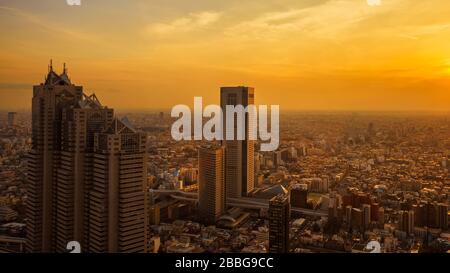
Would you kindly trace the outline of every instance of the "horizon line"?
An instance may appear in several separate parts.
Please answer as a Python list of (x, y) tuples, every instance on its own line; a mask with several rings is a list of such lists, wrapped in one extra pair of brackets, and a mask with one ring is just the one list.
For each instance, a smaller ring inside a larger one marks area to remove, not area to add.
[[(409, 110), (403, 109), (398, 110), (386, 109), (298, 109), (288, 108), (284, 109), (280, 106), (280, 112), (317, 112), (328, 113), (332, 112), (351, 113), (418, 113), (431, 113), (450, 114), (450, 110), (436, 109), (413, 109)], [(155, 108), (128, 108), (112, 107), (108, 107), (118, 112), (153, 112), (157, 111), (170, 112), (171, 108), (169, 107)], [(0, 108), (0, 112), (7, 112), (18, 111), (22, 112), (24, 111), (31, 112), (31, 109), (28, 107), (13, 107), (9, 108)]]

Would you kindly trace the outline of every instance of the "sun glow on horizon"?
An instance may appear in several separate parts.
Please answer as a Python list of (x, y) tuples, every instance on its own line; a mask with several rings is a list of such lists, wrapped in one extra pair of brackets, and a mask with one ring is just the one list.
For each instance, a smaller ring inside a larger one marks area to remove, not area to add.
[(173, 0), (170, 5), (164, 0), (142, 1), (84, 1), (80, 7), (71, 7), (60, 1), (43, 0), (38, 2), (3, 0), (0, 4), (0, 86), (0, 108), (28, 108), (31, 101), (31, 86), (42, 82), (49, 59), (54, 59), (55, 63), (67, 62), (73, 83), (83, 85), (88, 93), (94, 91), (102, 97), (105, 104), (119, 108), (141, 109), (154, 108), (169, 108), (180, 103), (189, 103), (194, 96), (202, 96), (208, 104), (217, 102), (220, 86), (255, 86), (257, 104), (279, 104), (283, 110), (446, 110), (450, 108), (448, 46), (450, 38), (450, 3), (440, 1), (398, 0), (385, 1), (373, 0), (319, 0), (215, 1), (203, 0), (189, 1)]

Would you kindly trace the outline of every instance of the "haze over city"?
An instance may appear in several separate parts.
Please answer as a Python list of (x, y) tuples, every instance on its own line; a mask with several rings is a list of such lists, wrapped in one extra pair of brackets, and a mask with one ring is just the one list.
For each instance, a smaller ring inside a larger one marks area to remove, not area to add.
[(0, 45), (0, 109), (29, 109), (31, 85), (44, 81), (46, 67), (50, 58), (59, 69), (67, 61), (72, 82), (83, 83), (86, 89), (104, 98), (103, 103), (121, 109), (140, 109), (169, 108), (179, 103), (190, 104), (195, 96), (202, 96), (206, 104), (218, 101), (218, 86), (241, 85), (258, 87), (258, 104), (280, 104), (282, 110), (446, 111), (450, 108), (449, 78), (450, 58), (448, 46), (450, 19), (450, 3), (439, 1), (400, 0), (382, 1), (380, 5), (369, 5), (366, 0), (308, 1), (281, 0), (219, 1), (202, 0), (190, 1), (173, 0), (135, 1), (83, 1), (81, 6), (68, 6), (65, 1), (22, 1), (0, 0)]
[[(450, 20), (450, 4), (442, 1), (394, 0), (150, 0), (119, 1), (63, 0), (23, 1), (0, 0), (0, 202), (0, 253), (174, 253), (179, 255), (147, 255), (144, 264), (159, 272), (217, 272), (228, 269), (232, 271), (285, 272), (285, 268), (305, 267), (305, 260), (326, 271), (323, 264), (361, 270), (340, 257), (335, 264), (327, 255), (326, 262), (300, 257), (304, 253), (450, 253), (450, 54), (448, 48)], [(406, 271), (405, 265), (415, 265), (396, 256), (394, 261)], [(392, 265), (377, 258), (364, 264)], [(427, 260), (424, 265), (444, 264)], [(135, 262), (119, 263), (139, 267)], [(278, 256), (293, 252), (300, 255)], [(186, 253), (201, 254), (194, 258)], [(159, 264), (167, 269), (155, 269)]]

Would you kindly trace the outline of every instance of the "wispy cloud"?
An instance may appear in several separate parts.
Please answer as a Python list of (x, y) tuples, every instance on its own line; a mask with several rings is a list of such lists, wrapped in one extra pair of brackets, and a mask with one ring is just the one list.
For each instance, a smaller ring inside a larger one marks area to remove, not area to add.
[(4, 12), (17, 17), (24, 19), (28, 22), (46, 31), (54, 33), (58, 33), (68, 37), (73, 38), (80, 40), (84, 40), (92, 42), (99, 41), (98, 36), (90, 35), (86, 33), (79, 31), (75, 30), (72, 28), (57, 26), (53, 23), (45, 20), (32, 14), (26, 12), (21, 10), (21, 9), (4, 6), (0, 6), (0, 13)]
[(205, 12), (192, 13), (187, 16), (175, 19), (170, 22), (164, 23), (155, 23), (148, 25), (146, 29), (148, 33), (157, 34), (171, 34), (177, 32), (188, 32), (204, 28), (216, 22), (220, 19), (221, 15), (220, 13), (211, 11), (203, 11)]
[(270, 38), (284, 36), (289, 33), (308, 34), (306, 35), (327, 38), (337, 36), (342, 32), (362, 21), (388, 11), (402, 1), (393, 1), (389, 3), (375, 8), (368, 5), (363, 1), (337, 0), (323, 3), (323, 4), (305, 8), (292, 9), (284, 11), (264, 13), (251, 20), (245, 21), (229, 28), (225, 33), (229, 35), (249, 35), (246, 37), (270, 39)]
[(401, 33), (403, 33), (398, 36), (408, 39), (417, 40), (424, 36), (431, 35), (439, 34), (450, 30), (450, 24), (446, 23), (442, 24), (433, 24), (421, 26), (412, 26), (402, 27), (395, 30)]

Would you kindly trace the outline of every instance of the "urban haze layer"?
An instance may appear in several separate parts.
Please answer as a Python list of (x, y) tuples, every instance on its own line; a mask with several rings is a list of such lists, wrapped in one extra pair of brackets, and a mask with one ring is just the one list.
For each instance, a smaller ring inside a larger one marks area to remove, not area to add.
[[(169, 111), (119, 112), (102, 104), (101, 99), (72, 82), (65, 67), (58, 73), (51, 63), (44, 81), (30, 88), (33, 108), (23, 112), (0, 112), (0, 252), (68, 252), (68, 242), (77, 242), (83, 252), (206, 253), (356, 253), (376, 251), (386, 253), (441, 253), (450, 251), (449, 211), (450, 191), (450, 115), (446, 113), (317, 112), (281, 112), (280, 148), (272, 152), (259, 152), (260, 141), (240, 140), (218, 142), (198, 141), (174, 141), (170, 134), (173, 121)], [(217, 87), (220, 94), (220, 105), (253, 105), (258, 94), (256, 87)]]

